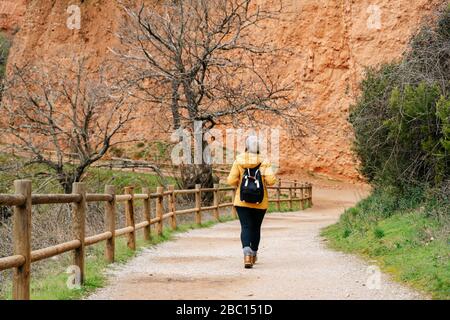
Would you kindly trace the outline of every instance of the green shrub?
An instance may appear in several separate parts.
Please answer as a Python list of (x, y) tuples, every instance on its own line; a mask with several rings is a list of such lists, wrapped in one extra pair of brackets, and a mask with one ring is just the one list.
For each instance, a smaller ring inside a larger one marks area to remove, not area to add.
[(4, 85), (3, 80), (6, 68), (7, 60), (9, 52), (10, 47), (10, 43), (8, 39), (0, 33), (0, 103), (2, 99), (2, 94), (4, 89)]
[(145, 153), (144, 151), (138, 151), (140, 152), (135, 152), (132, 157), (135, 160), (140, 160), (144, 157)]
[(344, 229), (343, 233), (343, 237), (344, 239), (349, 237), (351, 234), (351, 230), (346, 228), (347, 229)]
[(448, 176), (450, 168), (450, 156), (449, 149), (445, 146), (450, 145), (450, 141), (444, 133), (446, 130), (450, 111), (444, 109), (450, 105), (450, 100), (444, 96), (442, 90), (437, 84), (429, 85), (421, 82), (417, 87), (408, 85), (401, 91), (397, 86), (392, 92), (389, 105), (392, 117), (386, 120), (384, 124), (388, 129), (387, 141), (392, 145), (395, 156), (387, 160), (387, 168), (394, 171), (389, 176), (402, 176), (406, 182), (426, 181), (435, 184), (439, 184)]
[(356, 103), (351, 109), (349, 120), (354, 128), (356, 138), (354, 148), (361, 161), (361, 173), (374, 185), (391, 185), (404, 188), (410, 185), (418, 185), (439, 186), (450, 178), (450, 35), (448, 31), (450, 16), (450, 8), (446, 11), (442, 12), (436, 24), (424, 26), (412, 39), (409, 50), (401, 61), (384, 65), (376, 69), (368, 69), (361, 85), (361, 94)]
[(111, 147), (110, 150), (110, 152), (112, 156), (120, 158), (124, 156), (125, 152), (124, 150), (118, 147)]
[(158, 150), (158, 156), (163, 158), (165, 157), (167, 152), (169, 148), (169, 144), (166, 143), (161, 141), (157, 141), (156, 144), (156, 146)]
[(0, 33), (0, 80), (3, 78), (6, 66), (8, 56), (10, 47), (10, 42), (5, 36)]
[(384, 231), (382, 231), (384, 230), (378, 227), (376, 227), (373, 232), (375, 237), (375, 238), (380, 239), (384, 237), (385, 235)]
[(373, 69), (366, 70), (366, 75), (361, 84), (361, 94), (357, 101), (356, 105), (352, 106), (349, 118), (350, 123), (354, 126), (355, 137), (354, 150), (359, 157), (361, 164), (360, 169), (362, 174), (371, 182), (376, 182), (379, 178), (380, 172), (384, 166), (385, 161), (389, 158), (389, 146), (386, 142), (386, 138), (388, 134), (388, 130), (383, 124), (390, 116), (388, 106), (389, 96), (395, 85), (395, 73), (396, 65), (382, 65), (379, 70)]
[(450, 3), (449, 3), (447, 8), (447, 12), (445, 12), (441, 18), (438, 23), (438, 27), (437, 29), (439, 33), (442, 37), (446, 38), (450, 38)]

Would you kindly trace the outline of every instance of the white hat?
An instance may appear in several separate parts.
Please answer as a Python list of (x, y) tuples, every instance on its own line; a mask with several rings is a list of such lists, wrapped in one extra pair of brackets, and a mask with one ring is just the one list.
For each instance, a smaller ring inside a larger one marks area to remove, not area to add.
[(259, 140), (257, 136), (255, 135), (251, 135), (247, 137), (246, 142), (246, 151), (251, 153), (255, 153), (255, 154), (259, 152)]

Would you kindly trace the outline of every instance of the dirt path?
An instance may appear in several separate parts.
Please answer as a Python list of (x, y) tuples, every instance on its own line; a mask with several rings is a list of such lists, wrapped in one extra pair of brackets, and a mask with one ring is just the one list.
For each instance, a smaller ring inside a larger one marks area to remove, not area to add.
[(364, 194), (364, 190), (355, 188), (343, 190), (322, 188), (315, 190), (313, 208), (302, 212), (269, 214), (263, 224), (263, 231), (260, 252), (260, 259), (253, 269), (247, 270), (243, 268), (243, 264), (239, 238), (240, 227), (237, 221), (217, 225), (209, 229), (201, 229), (178, 235), (175, 240), (147, 249), (125, 266), (113, 267), (110, 272), (109, 285), (90, 296), (89, 299), (418, 299), (423, 297), (411, 290), (391, 281), (385, 274), (381, 275), (380, 289), (370, 289), (371, 285), (367, 285), (369, 264), (351, 255), (344, 254), (327, 249), (323, 240), (319, 235), (320, 229), (336, 221), (344, 209), (351, 206)]

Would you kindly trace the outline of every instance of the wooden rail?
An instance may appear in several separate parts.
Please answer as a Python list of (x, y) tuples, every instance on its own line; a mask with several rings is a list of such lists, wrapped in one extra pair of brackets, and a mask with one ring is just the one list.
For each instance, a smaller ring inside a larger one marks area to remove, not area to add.
[[(196, 184), (195, 189), (183, 190), (176, 190), (170, 185), (167, 191), (160, 187), (152, 194), (148, 188), (143, 188), (141, 194), (134, 193), (134, 187), (125, 187), (123, 195), (116, 195), (115, 187), (110, 185), (106, 186), (104, 194), (92, 194), (86, 192), (85, 183), (73, 183), (73, 194), (32, 194), (32, 182), (28, 180), (18, 180), (14, 182), (15, 194), (0, 194), (0, 206), (13, 206), (13, 256), (0, 258), (0, 271), (8, 269), (14, 269), (13, 282), (13, 299), (26, 300), (30, 298), (30, 289), (31, 263), (50, 258), (70, 251), (74, 251), (74, 264), (79, 268), (81, 285), (85, 276), (85, 267), (86, 247), (105, 241), (105, 259), (111, 263), (115, 261), (115, 237), (127, 235), (127, 245), (131, 250), (136, 250), (136, 231), (144, 228), (144, 238), (148, 241), (151, 237), (150, 225), (156, 225), (156, 233), (161, 236), (163, 229), (163, 224), (166, 219), (171, 219), (169, 224), (172, 229), (177, 229), (177, 216), (194, 212), (196, 224), (202, 224), (202, 211), (213, 211), (214, 220), (220, 221), (219, 209), (230, 207), (233, 218), (238, 217), (232, 202), (220, 203), (219, 192), (232, 192), (234, 198), (236, 190), (232, 187), (221, 187), (216, 183), (213, 188), (203, 188)], [(31, 230), (32, 206), (44, 204), (63, 204), (71, 203), (73, 220), (72, 224), (74, 239), (54, 246), (31, 251)], [(267, 188), (276, 191), (276, 198), (269, 198), (269, 202), (275, 202), (279, 210), (280, 203), (287, 201), (291, 210), (295, 201), (299, 201), (302, 209), (312, 205), (312, 185), (295, 181), (286, 186), (279, 185)], [(87, 202), (104, 202), (105, 208), (105, 230), (102, 234), (85, 237)], [(181, 210), (176, 209), (176, 197), (183, 194), (195, 194), (195, 207)], [(126, 227), (116, 230), (116, 208), (118, 202), (123, 202), (125, 207)], [(144, 221), (135, 222), (135, 201), (143, 201), (143, 213)], [(213, 192), (213, 206), (202, 206), (202, 192)], [(167, 197), (169, 212), (164, 212), (163, 201)], [(288, 198), (281, 198), (281, 190), (288, 190)], [(155, 207), (155, 218), (151, 214), (151, 203), (153, 199)], [(297, 198), (297, 190), (300, 196)]]

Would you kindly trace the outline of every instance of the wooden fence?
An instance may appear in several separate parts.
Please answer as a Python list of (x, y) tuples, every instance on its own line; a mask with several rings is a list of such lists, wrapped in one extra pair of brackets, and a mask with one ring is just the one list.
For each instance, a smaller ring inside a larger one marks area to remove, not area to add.
[[(85, 267), (85, 248), (105, 240), (105, 259), (111, 263), (115, 261), (115, 238), (121, 236), (127, 236), (127, 245), (131, 250), (136, 250), (136, 231), (144, 228), (144, 238), (149, 240), (151, 236), (150, 225), (156, 225), (155, 231), (159, 236), (163, 231), (163, 223), (167, 218), (172, 229), (177, 229), (177, 216), (189, 213), (195, 213), (195, 223), (202, 224), (202, 211), (213, 211), (214, 218), (219, 222), (219, 209), (230, 207), (233, 218), (237, 217), (232, 202), (220, 203), (219, 192), (231, 192), (235, 195), (235, 188), (229, 187), (221, 187), (216, 183), (213, 188), (202, 188), (197, 184), (195, 189), (183, 190), (175, 190), (173, 186), (169, 186), (168, 191), (159, 186), (153, 194), (148, 188), (144, 188), (140, 194), (134, 193), (134, 187), (124, 187), (124, 194), (118, 195), (114, 186), (107, 185), (103, 194), (88, 194), (84, 183), (73, 183), (73, 194), (32, 194), (32, 182), (28, 180), (18, 180), (14, 182), (15, 194), (0, 194), (0, 206), (13, 206), (13, 256), (0, 258), (0, 271), (13, 268), (13, 299), (26, 300), (30, 298), (30, 269), (32, 263), (53, 257), (72, 250), (74, 254), (74, 264), (79, 268), (81, 285), (84, 281)], [(58, 245), (31, 251), (31, 230), (32, 206), (43, 204), (72, 204), (72, 231), (75, 239)], [(302, 208), (312, 205), (312, 184), (300, 183), (293, 181), (287, 186), (282, 186), (280, 181), (276, 186), (268, 187), (269, 191), (274, 190), (277, 197), (268, 200), (275, 203), (279, 211), (281, 202), (288, 202), (288, 206), (292, 209), (294, 201), (299, 201)], [(87, 202), (103, 202), (105, 207), (105, 231), (97, 235), (86, 237), (85, 232)], [(181, 194), (195, 194), (195, 207), (182, 210), (176, 210), (176, 196)], [(117, 202), (123, 202), (125, 209), (126, 227), (116, 230), (116, 206)], [(135, 201), (143, 201), (143, 213), (144, 221), (135, 221)], [(201, 192), (213, 192), (213, 205), (202, 207)], [(163, 200), (167, 196), (169, 212), (164, 212)], [(155, 207), (155, 216), (151, 216), (151, 204), (153, 200)], [(281, 190), (287, 190), (289, 195), (285, 198), (281, 197)]]

